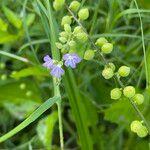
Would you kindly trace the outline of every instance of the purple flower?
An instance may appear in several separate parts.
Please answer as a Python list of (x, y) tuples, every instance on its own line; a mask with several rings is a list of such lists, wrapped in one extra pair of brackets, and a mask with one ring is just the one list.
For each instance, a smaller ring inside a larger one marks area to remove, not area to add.
[(68, 67), (70, 66), (72, 68), (76, 68), (76, 64), (78, 64), (81, 60), (81, 58), (76, 54), (66, 54), (63, 56), (63, 60), (65, 60), (65, 66)]
[(51, 69), (53, 66), (53, 61), (49, 55), (46, 55), (43, 60), (44, 60), (43, 66), (49, 69)]
[(51, 71), (51, 75), (55, 76), (56, 78), (60, 78), (62, 74), (63, 76), (64, 72), (64, 71), (61, 67), (61, 65), (57, 64), (59, 65), (53, 65), (53, 67)]

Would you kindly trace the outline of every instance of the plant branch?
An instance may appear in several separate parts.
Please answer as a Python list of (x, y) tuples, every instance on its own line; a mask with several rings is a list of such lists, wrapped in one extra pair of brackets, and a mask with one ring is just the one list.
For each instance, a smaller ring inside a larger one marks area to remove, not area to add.
[[(82, 26), (83, 31), (87, 34), (88, 38), (91, 43), (92, 47), (93, 46), (98, 52), (99, 50), (93, 41), (90, 37), (88, 33), (81, 23), (74, 14), (69, 8), (66, 4), (66, 7), (68, 11), (72, 16), (76, 22), (81, 28)], [(145, 124), (148, 130), (150, 136), (150, 128), (148, 123), (143, 115), (136, 105), (132, 99), (129, 99), (129, 100), (132, 105), (134, 109), (137, 113), (138, 115), (142, 120)], [(104, 62), (104, 63), (108, 65), (108, 63), (103, 54), (104, 53), (99, 52)], [(123, 87), (124, 87), (123, 83), (122, 83), (118, 77), (117, 76), (117, 80), (120, 86)]]

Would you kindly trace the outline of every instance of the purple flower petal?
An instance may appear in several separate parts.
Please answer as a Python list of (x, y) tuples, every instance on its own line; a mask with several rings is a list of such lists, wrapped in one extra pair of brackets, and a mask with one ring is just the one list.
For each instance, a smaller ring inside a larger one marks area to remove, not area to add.
[(76, 63), (77, 65), (81, 60), (81, 58), (76, 54), (66, 54), (63, 56), (63, 60), (65, 60), (65, 66), (68, 67), (75, 68), (76, 67)]
[(43, 66), (49, 69), (51, 69), (53, 66), (53, 61), (49, 55), (46, 55), (43, 59), (44, 61)]
[(64, 73), (64, 71), (61, 67), (60, 65), (53, 65), (53, 67), (51, 71), (51, 75), (57, 77), (55, 78), (60, 78)]

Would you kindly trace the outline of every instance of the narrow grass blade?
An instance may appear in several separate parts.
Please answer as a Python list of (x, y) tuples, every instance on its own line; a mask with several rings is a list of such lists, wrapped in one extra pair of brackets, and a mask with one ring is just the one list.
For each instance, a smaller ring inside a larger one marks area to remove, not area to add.
[(59, 98), (61, 97), (54, 97), (49, 99), (45, 102), (36, 110), (25, 120), (20, 124), (9, 132), (4, 135), (1, 137), (0, 138), (0, 143), (4, 141), (13, 136), (26, 127), (34, 121), (40, 116), (54, 104), (61, 99)]
[(88, 124), (85, 118), (86, 118), (85, 114), (89, 112), (85, 112), (85, 106), (83, 104), (82, 98), (80, 94), (80, 92), (76, 84), (74, 75), (72, 71), (70, 70), (66, 72), (65, 79), (65, 85), (67, 93), (68, 93), (70, 105), (71, 105), (72, 112), (75, 120), (76, 125), (79, 138), (82, 150), (92, 150), (93, 148), (92, 140), (90, 136), (88, 128)]
[(18, 56), (10, 53), (6, 52), (0, 50), (0, 54), (8, 57), (13, 58), (26, 63), (29, 63), (28, 59), (27, 59), (23, 57)]

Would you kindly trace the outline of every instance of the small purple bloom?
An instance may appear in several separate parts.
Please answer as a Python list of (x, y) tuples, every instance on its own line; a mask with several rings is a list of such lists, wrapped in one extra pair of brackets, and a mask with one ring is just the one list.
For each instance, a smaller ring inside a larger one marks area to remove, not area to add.
[(63, 76), (64, 72), (64, 71), (61, 67), (61, 65), (53, 65), (53, 67), (51, 71), (51, 75), (55, 76), (56, 78), (60, 78), (62, 74)]
[(46, 55), (43, 60), (44, 60), (44, 62), (43, 66), (49, 69), (51, 69), (53, 66), (53, 61), (49, 55)]
[(66, 54), (63, 56), (63, 60), (65, 60), (65, 66), (68, 67), (70, 66), (72, 68), (76, 68), (76, 64), (78, 64), (81, 60), (81, 58), (76, 54)]

